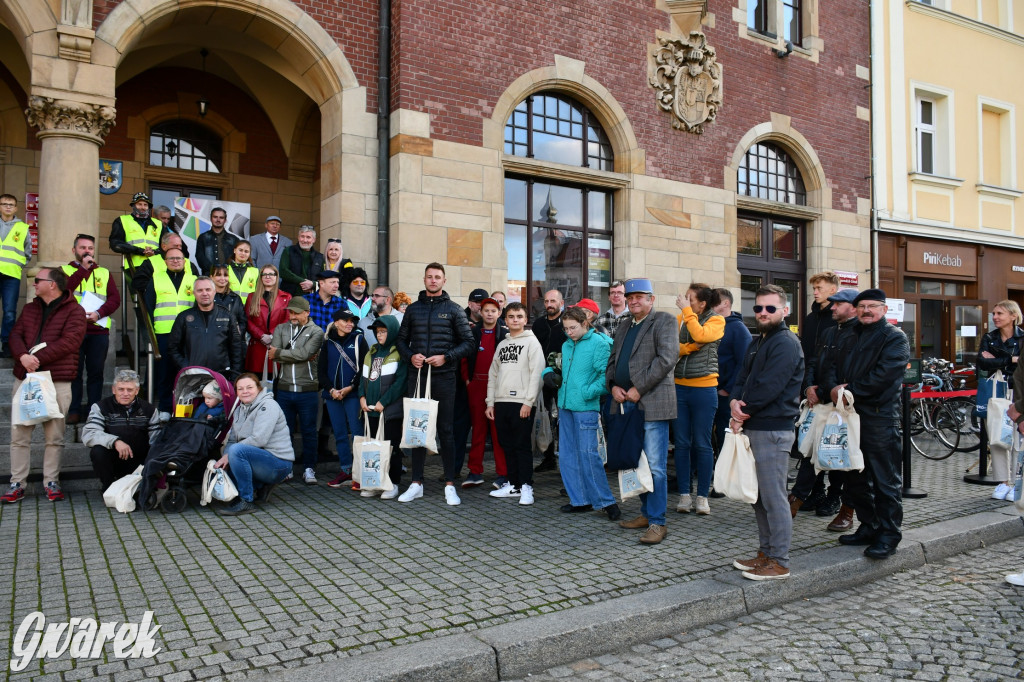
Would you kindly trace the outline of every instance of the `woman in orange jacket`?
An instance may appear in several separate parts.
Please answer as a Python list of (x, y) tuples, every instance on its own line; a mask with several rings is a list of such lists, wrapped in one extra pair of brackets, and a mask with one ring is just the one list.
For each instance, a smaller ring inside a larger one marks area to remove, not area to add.
[[(679, 496), (676, 512), (687, 513), (694, 509), (701, 515), (710, 515), (709, 495), (713, 466), (713, 453), (711, 438), (714, 417), (717, 410), (718, 347), (724, 334), (725, 319), (712, 310), (719, 301), (713, 289), (705, 284), (694, 283), (675, 301), (682, 311), (679, 317), (679, 359), (674, 370), (677, 401), (677, 415), (674, 427), (675, 463)], [(691, 497), (691, 454), (695, 459), (698, 480), (696, 501)]]

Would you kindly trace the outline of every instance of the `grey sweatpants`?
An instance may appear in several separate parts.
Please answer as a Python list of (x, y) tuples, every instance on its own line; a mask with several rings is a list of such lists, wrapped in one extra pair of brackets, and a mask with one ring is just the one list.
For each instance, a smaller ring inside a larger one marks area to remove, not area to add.
[(786, 487), (790, 453), (795, 439), (794, 428), (783, 431), (767, 431), (745, 430), (755, 459), (759, 494), (757, 502), (753, 504), (759, 532), (759, 550), (785, 567), (789, 566), (789, 552), (792, 536), (792, 517)]

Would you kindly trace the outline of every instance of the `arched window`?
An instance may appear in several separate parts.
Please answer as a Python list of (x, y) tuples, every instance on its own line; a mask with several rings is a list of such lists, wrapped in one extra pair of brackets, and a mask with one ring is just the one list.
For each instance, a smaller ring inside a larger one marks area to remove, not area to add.
[[(508, 256), (508, 298), (523, 302), (535, 317), (542, 312), (544, 292), (553, 289), (561, 290), (567, 306), (589, 297), (607, 307), (607, 292), (612, 280), (612, 238), (614, 190), (590, 184), (585, 172), (579, 173), (579, 182), (568, 182), (547, 177), (543, 168), (531, 168), (528, 175), (508, 173), (505, 179), (505, 246)], [(505, 125), (505, 154), (610, 172), (613, 167), (613, 154), (608, 138), (597, 119), (584, 106), (562, 94), (543, 92), (528, 97), (515, 108)]]
[(771, 142), (755, 143), (748, 149), (738, 170), (738, 194), (779, 202), (798, 205), (807, 205), (807, 195), (805, 186), (798, 168), (786, 152)]
[(540, 93), (528, 97), (516, 107), (505, 126), (504, 150), (507, 154), (608, 171), (612, 170), (612, 150), (607, 136), (598, 121), (581, 104), (560, 94)]
[(158, 124), (151, 128), (149, 150), (149, 161), (150, 165), (213, 173), (219, 173), (221, 164), (221, 138), (209, 129), (190, 121), (184, 120), (175, 120)]

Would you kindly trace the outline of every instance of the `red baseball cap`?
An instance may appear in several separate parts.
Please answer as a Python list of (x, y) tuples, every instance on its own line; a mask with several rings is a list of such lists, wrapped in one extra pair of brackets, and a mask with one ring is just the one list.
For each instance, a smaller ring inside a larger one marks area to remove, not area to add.
[(583, 308), (592, 312), (596, 315), (600, 314), (600, 308), (594, 300), (587, 298), (579, 300), (575, 307)]

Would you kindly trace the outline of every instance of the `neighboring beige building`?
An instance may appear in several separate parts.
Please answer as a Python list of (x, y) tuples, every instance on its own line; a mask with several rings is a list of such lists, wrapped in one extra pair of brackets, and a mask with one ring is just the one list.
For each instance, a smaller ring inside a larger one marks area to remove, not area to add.
[(1018, 174), (1024, 155), (1018, 143), (1023, 138), (1018, 108), (1024, 107), (1024, 90), (1019, 85), (1024, 68), (1024, 3), (1020, 0), (933, 0), (872, 2), (873, 92), (874, 207), (876, 211), (878, 280), (890, 297), (906, 299), (905, 328), (918, 355), (935, 355), (966, 362), (973, 359), (992, 304), (1008, 297), (1024, 305), (1024, 194)]

